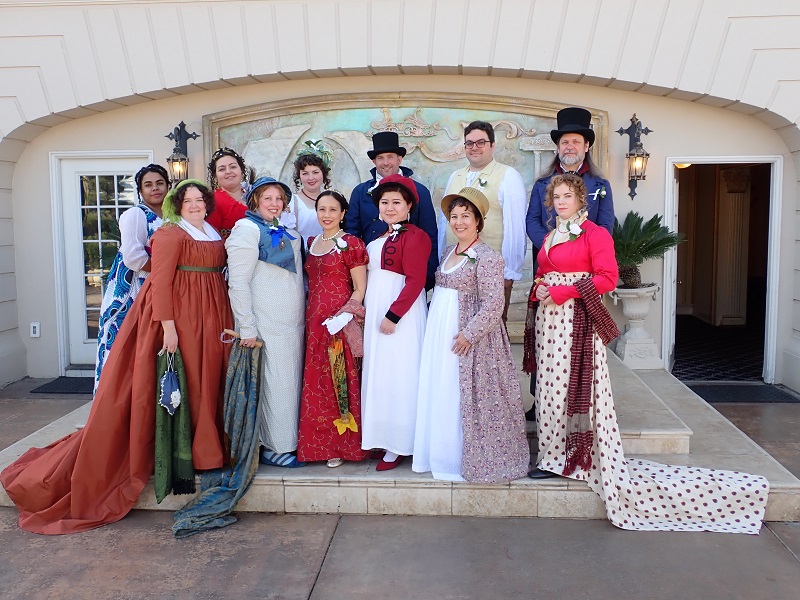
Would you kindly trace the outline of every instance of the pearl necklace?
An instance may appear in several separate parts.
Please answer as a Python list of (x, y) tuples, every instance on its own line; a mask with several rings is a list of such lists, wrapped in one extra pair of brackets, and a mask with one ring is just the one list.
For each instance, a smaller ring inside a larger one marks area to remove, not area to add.
[(320, 235), (320, 236), (323, 241), (330, 241), (335, 239), (342, 231), (341, 227), (337, 232), (336, 232), (330, 237), (326, 238), (324, 235)]

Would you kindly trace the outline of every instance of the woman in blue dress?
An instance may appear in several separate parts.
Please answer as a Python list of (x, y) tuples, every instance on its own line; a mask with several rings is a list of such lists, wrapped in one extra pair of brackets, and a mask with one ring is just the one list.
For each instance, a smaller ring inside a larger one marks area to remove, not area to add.
[(135, 177), (135, 182), (140, 201), (138, 205), (122, 213), (119, 218), (119, 225), (121, 244), (109, 272), (100, 312), (94, 389), (96, 391), (102, 369), (118, 332), (144, 281), (150, 270), (150, 238), (162, 223), (162, 204), (169, 188), (169, 175), (161, 165), (151, 164), (139, 170)]

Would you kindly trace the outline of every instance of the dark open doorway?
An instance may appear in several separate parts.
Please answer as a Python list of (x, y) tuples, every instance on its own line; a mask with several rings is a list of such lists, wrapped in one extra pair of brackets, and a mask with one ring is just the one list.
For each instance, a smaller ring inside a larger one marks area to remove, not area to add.
[(762, 381), (764, 355), (769, 212), (770, 208), (770, 164), (699, 164), (680, 169), (678, 174), (679, 192), (678, 230), (686, 234), (687, 242), (677, 248), (677, 304), (674, 375), (684, 381)]

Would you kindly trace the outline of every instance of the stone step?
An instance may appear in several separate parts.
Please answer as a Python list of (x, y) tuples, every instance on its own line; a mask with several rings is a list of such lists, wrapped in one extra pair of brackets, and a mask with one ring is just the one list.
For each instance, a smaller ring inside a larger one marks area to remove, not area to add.
[[(428, 475), (412, 473), (410, 459), (390, 472), (376, 472), (377, 460), (346, 464), (330, 470), (323, 464), (314, 464), (298, 469), (261, 466), (250, 489), (236, 510), (257, 512), (409, 515), (449, 515), (502, 517), (515, 516), (605, 519), (603, 502), (583, 483), (560, 478), (536, 481), (526, 478), (504, 484), (475, 484), (434, 480)], [(150, 510), (175, 510), (187, 503), (187, 497), (169, 497), (157, 506), (151, 482), (145, 489), (135, 508)]]
[[(609, 350), (607, 354), (611, 382), (624, 451), (628, 454), (686, 454), (690, 452), (692, 430), (671, 410), (664, 403), (635, 373), (623, 365), (617, 356)], [(529, 391), (530, 377), (520, 371), (520, 385), (526, 409), (534, 404)], [(515, 343), (512, 347), (516, 364), (522, 365), (522, 347)]]
[[(390, 472), (375, 472), (376, 460), (346, 464), (334, 470), (318, 463), (297, 470), (261, 466), (250, 489), (236, 509), (242, 511), (302, 513), (506, 516), (603, 519), (605, 515), (603, 503), (584, 483), (561, 478), (542, 480), (523, 479), (505, 484), (491, 485), (435, 481), (430, 476), (412, 473), (409, 461)], [(800, 481), (704, 401), (665, 371), (630, 372), (614, 355), (609, 354), (609, 364), (626, 454), (662, 463), (734, 470), (763, 475), (768, 478), (771, 487), (767, 510), (767, 521), (800, 521)], [(0, 452), (0, 470), (31, 447), (45, 446), (74, 430), (76, 424), (84, 422), (90, 409), (87, 404)], [(187, 496), (169, 497), (157, 506), (151, 482), (145, 489), (135, 508), (151, 510), (175, 510), (189, 501)], [(633, 450), (637, 444), (662, 449), (660, 453)], [(0, 488), (0, 506), (13, 506), (8, 497)], [(657, 414), (669, 424), (653, 425)], [(698, 434), (688, 447), (692, 429)], [(667, 451), (668, 444), (675, 444), (678, 450)]]

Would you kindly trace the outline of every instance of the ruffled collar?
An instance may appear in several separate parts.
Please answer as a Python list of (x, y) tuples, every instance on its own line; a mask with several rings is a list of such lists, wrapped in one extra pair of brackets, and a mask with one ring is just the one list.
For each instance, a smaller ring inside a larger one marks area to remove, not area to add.
[(581, 209), (571, 217), (566, 220), (556, 216), (556, 227), (550, 234), (547, 240), (546, 249), (548, 250), (558, 244), (577, 239), (583, 232), (581, 225), (585, 222), (588, 217), (588, 213), (585, 209)]

